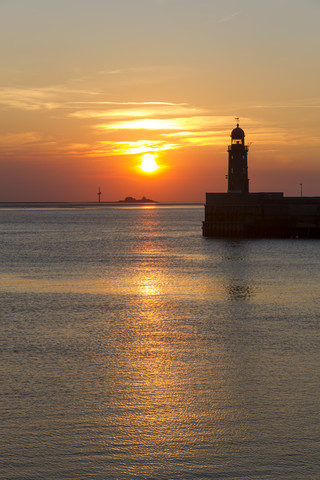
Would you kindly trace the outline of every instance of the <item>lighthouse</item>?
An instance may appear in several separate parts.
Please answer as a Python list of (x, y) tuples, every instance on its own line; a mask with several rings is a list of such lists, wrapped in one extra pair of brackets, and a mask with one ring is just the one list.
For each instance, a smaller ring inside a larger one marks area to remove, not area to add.
[(245, 132), (239, 127), (239, 123), (237, 123), (237, 127), (232, 130), (231, 135), (231, 144), (228, 148), (229, 159), (228, 162), (228, 193), (249, 193), (248, 165), (247, 162), (248, 146), (245, 145)]
[(320, 197), (303, 197), (301, 188), (299, 197), (285, 197), (282, 192), (265, 192), (249, 193), (248, 165), (247, 164), (248, 148), (245, 144), (245, 133), (239, 126), (239, 119), (236, 118), (237, 124), (231, 133), (231, 143), (228, 147), (228, 193), (206, 193), (205, 214), (203, 225), (203, 235), (206, 237), (265, 238), (315, 238), (320, 239)]

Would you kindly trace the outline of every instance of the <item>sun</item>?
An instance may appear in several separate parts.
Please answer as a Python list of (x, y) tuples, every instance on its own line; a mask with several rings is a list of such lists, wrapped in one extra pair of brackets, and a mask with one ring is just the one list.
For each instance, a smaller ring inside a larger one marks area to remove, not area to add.
[(155, 159), (156, 157), (155, 155), (150, 153), (147, 153), (142, 156), (142, 162), (140, 166), (139, 167), (143, 172), (147, 173), (151, 173), (156, 171), (159, 167), (157, 164)]

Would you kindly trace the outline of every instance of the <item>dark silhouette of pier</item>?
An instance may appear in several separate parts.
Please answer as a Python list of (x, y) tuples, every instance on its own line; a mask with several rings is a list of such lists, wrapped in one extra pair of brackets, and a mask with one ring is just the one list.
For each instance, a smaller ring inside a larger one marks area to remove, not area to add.
[(231, 144), (228, 148), (228, 193), (206, 193), (205, 218), (203, 225), (203, 235), (207, 237), (279, 238), (320, 238), (320, 197), (302, 197), (302, 184), (300, 184), (301, 190), (299, 197), (285, 197), (282, 192), (271, 192), (249, 193), (249, 185), (247, 159), (248, 153), (248, 147), (245, 143), (245, 135), (238, 122), (236, 128), (231, 131)]

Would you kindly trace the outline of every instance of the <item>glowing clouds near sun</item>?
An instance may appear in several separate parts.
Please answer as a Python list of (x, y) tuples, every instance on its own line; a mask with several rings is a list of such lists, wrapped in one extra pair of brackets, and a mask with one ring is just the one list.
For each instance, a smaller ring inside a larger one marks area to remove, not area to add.
[(115, 142), (109, 141), (101, 141), (99, 145), (100, 154), (107, 155), (136, 155), (145, 153), (156, 152), (178, 148), (178, 145), (172, 143), (168, 143), (163, 140), (138, 140), (134, 141), (119, 141)]

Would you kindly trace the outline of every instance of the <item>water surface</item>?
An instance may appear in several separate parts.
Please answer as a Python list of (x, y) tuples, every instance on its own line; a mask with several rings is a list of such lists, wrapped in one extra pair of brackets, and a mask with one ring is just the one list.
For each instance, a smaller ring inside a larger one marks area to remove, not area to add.
[(316, 240), (208, 240), (200, 235), (204, 207), (197, 206), (113, 206), (96, 208), (0, 209), (1, 273), (0, 282), (2, 339), (2, 438), (1, 477), (9, 480), (138, 479), (194, 479), (317, 480), (319, 470), (319, 318), (320, 242)]

